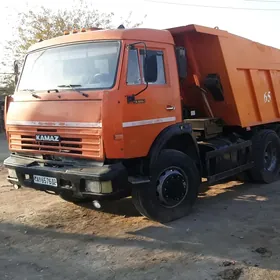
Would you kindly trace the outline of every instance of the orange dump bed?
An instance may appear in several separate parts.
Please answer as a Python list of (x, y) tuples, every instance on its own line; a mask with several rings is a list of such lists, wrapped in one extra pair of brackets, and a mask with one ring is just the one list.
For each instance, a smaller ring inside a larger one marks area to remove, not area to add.
[(169, 30), (173, 35), (176, 45), (185, 47), (187, 51), (188, 61), (188, 80), (184, 82), (182, 89), (183, 100), (186, 105), (196, 107), (205, 117), (209, 115), (200, 93), (194, 86), (194, 75), (197, 75), (202, 87), (207, 74), (219, 74), (223, 89), (224, 101), (216, 101), (210, 93), (207, 96), (212, 110), (215, 117), (221, 118), (229, 125), (236, 125), (244, 127), (267, 123), (280, 121), (280, 50), (257, 43), (221, 30), (208, 28), (194, 25), (189, 26), (174, 28)]

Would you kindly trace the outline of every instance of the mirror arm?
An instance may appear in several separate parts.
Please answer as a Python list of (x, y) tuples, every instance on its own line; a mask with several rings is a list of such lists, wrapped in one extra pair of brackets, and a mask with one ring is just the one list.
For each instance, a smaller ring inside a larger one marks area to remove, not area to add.
[(127, 98), (127, 102), (130, 103), (135, 101), (135, 97), (142, 93), (143, 92), (147, 89), (149, 84), (148, 83), (146, 80), (146, 84), (144, 88), (136, 94), (128, 95)]
[[(130, 49), (132, 49), (136, 46), (135, 45), (139, 44), (143, 44), (144, 48), (144, 71), (143, 75), (145, 73), (146, 69), (146, 63), (147, 51), (147, 47), (145, 42), (139, 41), (140, 42), (136, 42), (128, 45), (129, 50)], [(137, 93), (136, 94), (128, 95), (127, 98), (127, 102), (130, 103), (134, 102), (135, 101), (135, 97), (142, 93), (143, 92), (148, 88), (149, 83), (146, 80), (146, 84), (144, 88)]]
[(141, 41), (137, 42), (127, 45), (129, 46), (126, 46), (130, 49), (134, 49), (135, 45), (142, 44), (144, 45), (144, 55), (146, 58), (147, 51), (147, 47), (145, 42)]
[(144, 88), (136, 94), (134, 94), (131, 96), (133, 99), (134, 102), (136, 96), (137, 96), (143, 92), (148, 88), (148, 82), (146, 82), (146, 84)]

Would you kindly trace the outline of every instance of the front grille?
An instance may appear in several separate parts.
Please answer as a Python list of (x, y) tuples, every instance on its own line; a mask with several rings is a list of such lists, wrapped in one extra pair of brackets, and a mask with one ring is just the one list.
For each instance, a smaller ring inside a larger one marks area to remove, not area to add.
[[(45, 129), (41, 129), (22, 127), (8, 127), (9, 141), (9, 147), (11, 151), (16, 151), (38, 153), (45, 155), (53, 155), (72, 156), (86, 158), (90, 158), (103, 159), (103, 148), (101, 134), (101, 129), (79, 129), (73, 128)], [(60, 142), (54, 142), (36, 141), (36, 134), (60, 135)]]

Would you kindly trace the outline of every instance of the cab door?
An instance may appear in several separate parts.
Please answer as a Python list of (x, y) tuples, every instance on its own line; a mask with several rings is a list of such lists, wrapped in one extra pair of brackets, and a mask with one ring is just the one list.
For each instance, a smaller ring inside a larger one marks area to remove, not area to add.
[[(126, 48), (124, 61), (125, 65), (121, 85), (121, 91), (123, 95), (123, 118), (124, 152), (125, 158), (129, 158), (142, 157), (147, 155), (153, 142), (162, 130), (178, 121), (181, 116), (181, 109), (176, 105), (180, 104), (179, 95), (179, 84), (174, 51), (174, 46), (170, 45), (164, 45), (152, 43), (147, 43), (147, 56), (156, 56), (156, 60), (157, 74), (155, 82), (149, 83), (147, 89), (144, 77), (144, 50), (141, 44), (135, 46), (135, 48)], [(175, 65), (175, 73), (173, 73), (175, 78), (171, 81), (171, 73), (168, 71)], [(132, 95), (136, 95), (133, 101), (130, 100)], [(173, 56), (167, 56), (170, 52)]]

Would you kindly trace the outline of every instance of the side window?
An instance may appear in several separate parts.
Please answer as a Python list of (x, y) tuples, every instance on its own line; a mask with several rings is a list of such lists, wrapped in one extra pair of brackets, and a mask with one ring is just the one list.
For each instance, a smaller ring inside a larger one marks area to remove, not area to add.
[(138, 52), (135, 48), (135, 50), (129, 50), (128, 61), (127, 80), (127, 84), (133, 85), (137, 84), (140, 84), (141, 82), (140, 70), (138, 56)]
[[(154, 55), (156, 55), (157, 61), (157, 67), (158, 73), (156, 82), (155, 82), (151, 84), (166, 84), (165, 72), (164, 63), (163, 51), (161, 51), (147, 50), (147, 55), (148, 57)], [(145, 51), (141, 50), (141, 62), (143, 74), (144, 74), (144, 52)], [(144, 75), (143, 76), (144, 78)]]

